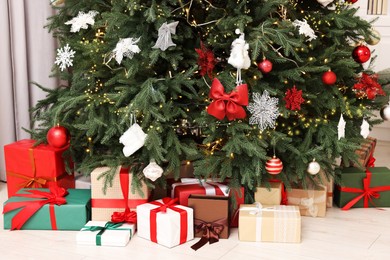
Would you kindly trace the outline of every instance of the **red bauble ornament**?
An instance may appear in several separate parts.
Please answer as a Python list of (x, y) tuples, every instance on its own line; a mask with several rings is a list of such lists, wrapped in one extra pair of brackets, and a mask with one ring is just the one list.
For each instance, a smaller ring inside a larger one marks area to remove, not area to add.
[(265, 168), (268, 173), (274, 175), (279, 174), (283, 169), (283, 164), (281, 160), (275, 156), (273, 156), (273, 158), (267, 161), (265, 165)]
[(70, 138), (68, 130), (65, 127), (61, 126), (55, 126), (50, 129), (49, 130), (46, 137), (49, 144), (50, 145), (57, 148), (61, 148), (65, 146), (69, 143)]
[(347, 0), (347, 2), (351, 3), (355, 3), (359, 0)]
[(322, 80), (324, 84), (328, 85), (332, 85), (336, 83), (337, 78), (335, 73), (331, 71), (326, 71), (328, 72), (324, 72), (322, 76)]
[(272, 66), (273, 66), (272, 62), (266, 59), (264, 59), (264, 60), (258, 63), (258, 68), (262, 73), (266, 74), (272, 71)]
[(362, 45), (355, 47), (352, 53), (352, 56), (355, 61), (359, 63), (364, 63), (368, 61), (370, 59), (371, 53), (370, 49), (366, 46)]

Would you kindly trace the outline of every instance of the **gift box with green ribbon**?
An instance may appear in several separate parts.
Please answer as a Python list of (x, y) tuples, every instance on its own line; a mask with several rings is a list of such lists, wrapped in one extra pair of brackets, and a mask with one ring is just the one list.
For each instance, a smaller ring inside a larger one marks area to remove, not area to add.
[(350, 167), (352, 168), (345, 168), (339, 177), (341, 181), (342, 185), (336, 187), (334, 193), (334, 201), (336, 205), (344, 210), (356, 207), (390, 207), (390, 170), (386, 167), (379, 167), (367, 168), (366, 170)]
[(4, 229), (9, 229), (14, 230), (18, 229), (41, 230), (80, 230), (90, 219), (90, 198), (91, 200), (90, 190), (84, 189), (71, 189), (67, 190), (59, 187), (52, 187), (49, 189), (24, 189), (20, 190), (12, 197), (7, 200), (4, 204)]
[(121, 223), (108, 222), (102, 221), (89, 221), (78, 233), (76, 237), (77, 244), (82, 245), (110, 246), (126, 246), (134, 234), (135, 230), (135, 224)]

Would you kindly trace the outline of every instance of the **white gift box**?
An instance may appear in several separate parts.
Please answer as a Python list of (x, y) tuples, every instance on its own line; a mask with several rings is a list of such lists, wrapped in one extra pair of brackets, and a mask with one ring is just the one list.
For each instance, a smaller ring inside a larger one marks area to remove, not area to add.
[(85, 176), (81, 174), (75, 174), (75, 188), (78, 189), (91, 189), (91, 177), (89, 176)]
[[(122, 225), (114, 229), (105, 229), (101, 234), (100, 240), (101, 242), (101, 246), (126, 246), (134, 234), (135, 232), (135, 224), (122, 223)], [(91, 231), (87, 227), (97, 226), (95, 227), (105, 227), (107, 221), (89, 221), (77, 234), (76, 238), (77, 244), (82, 245), (98, 245), (97, 238), (98, 233), (102, 230)]]
[[(167, 201), (164, 199), (162, 200), (158, 200), (137, 206), (137, 231), (138, 237), (140, 237), (170, 248), (184, 243), (193, 239), (194, 237), (193, 214), (193, 209), (191, 208), (179, 205), (169, 206), (166, 210), (166, 212), (160, 211), (155, 214), (155, 228), (153, 231), (153, 221), (151, 211), (156, 210)], [(168, 202), (171, 199), (167, 198)]]

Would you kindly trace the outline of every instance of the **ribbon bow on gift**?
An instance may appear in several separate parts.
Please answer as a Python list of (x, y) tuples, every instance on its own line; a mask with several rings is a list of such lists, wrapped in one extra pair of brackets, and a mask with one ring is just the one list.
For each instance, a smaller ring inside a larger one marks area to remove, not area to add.
[(196, 232), (200, 232), (201, 231), (203, 232), (202, 237), (197, 243), (190, 247), (194, 250), (197, 250), (203, 246), (208, 242), (211, 244), (215, 243), (219, 241), (219, 237), (223, 230), (225, 225), (227, 225), (227, 218), (223, 218), (212, 222), (206, 222), (199, 219), (195, 219), (195, 226)]
[(242, 106), (248, 106), (248, 89), (246, 84), (239, 85), (231, 92), (229, 94), (225, 93), (225, 89), (219, 80), (215, 78), (212, 83), (209, 95), (214, 101), (208, 106), (207, 112), (221, 121), (226, 115), (229, 121), (236, 119), (241, 119), (246, 117), (246, 113)]
[(80, 231), (99, 231), (96, 236), (96, 244), (97, 246), (101, 246), (101, 237), (105, 230), (115, 230), (119, 227), (122, 226), (123, 223), (118, 223), (108, 222), (104, 225), (106, 226), (86, 226)]
[(310, 197), (312, 198), (301, 198), (301, 200), (300, 205), (304, 207), (304, 208), (308, 210), (308, 212), (312, 217), (316, 217), (318, 214), (318, 207), (314, 202), (314, 198)]
[(54, 186), (50, 188), (50, 192), (47, 192), (39, 190), (25, 190), (30, 194), (19, 194), (13, 195), (19, 197), (31, 198), (35, 198), (39, 200), (31, 200), (7, 203), (4, 207), (3, 214), (4, 214), (17, 209), (22, 208), (12, 219), (11, 230), (20, 229), (29, 219), (32, 216), (41, 208), (46, 204), (49, 204), (50, 217), (53, 230), (57, 229), (54, 209), (54, 205), (62, 205), (67, 203), (65, 196), (68, 195), (68, 191), (60, 187)]

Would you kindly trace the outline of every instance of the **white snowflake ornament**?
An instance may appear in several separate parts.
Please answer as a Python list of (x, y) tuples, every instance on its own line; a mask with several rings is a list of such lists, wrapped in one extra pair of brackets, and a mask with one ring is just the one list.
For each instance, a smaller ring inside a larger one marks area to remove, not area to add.
[(89, 24), (90, 25), (93, 26), (95, 21), (94, 22), (94, 18), (98, 13), (99, 12), (93, 10), (86, 13), (80, 11), (77, 16), (70, 20), (64, 23), (67, 25), (71, 25), (71, 32), (79, 32), (81, 28), (82, 29), (87, 29)]
[(338, 125), (338, 140), (340, 140), (340, 139), (345, 137), (345, 131), (346, 121), (344, 119), (342, 114), (341, 113)]
[(303, 21), (298, 20), (294, 20), (293, 24), (295, 27), (299, 27), (299, 34), (302, 34), (309, 38), (305, 41), (312, 41), (312, 40), (317, 38), (317, 37), (314, 32), (314, 31), (310, 26), (304, 18)]
[(156, 163), (154, 159), (151, 159), (149, 164), (143, 170), (143, 172), (146, 178), (151, 179), (149, 180), (154, 181), (156, 180), (160, 177), (161, 177), (163, 173), (163, 169)]
[(114, 50), (112, 51), (111, 58), (114, 57), (118, 64), (121, 64), (123, 57), (127, 57), (131, 59), (132, 59), (135, 53), (139, 53), (141, 51), (137, 44), (139, 42), (140, 38), (137, 39), (133, 38), (126, 38), (124, 39), (120, 39), (117, 44)]
[(369, 135), (370, 131), (369, 127), (370, 128), (369, 124), (364, 118), (361, 125), (361, 128), (360, 135), (361, 133), (362, 137), (367, 138)]
[(74, 55), (76, 52), (69, 47), (69, 44), (68, 44), (62, 48), (57, 49), (57, 54), (55, 62), (55, 64), (59, 66), (61, 70), (62, 71), (68, 67), (74, 66), (73, 65), (73, 61)]
[(172, 34), (176, 34), (176, 28), (179, 22), (178, 21), (167, 24), (165, 21), (158, 30), (158, 38), (155, 44), (152, 48), (160, 48), (163, 52), (167, 49), (172, 46), (176, 46), (176, 45), (172, 40), (171, 36)]
[(265, 90), (262, 95), (259, 93), (253, 93), (253, 98), (254, 102), (249, 104), (247, 107), (248, 111), (253, 115), (249, 119), (249, 124), (257, 124), (262, 132), (267, 128), (274, 128), (276, 119), (279, 115), (278, 106), (278, 98), (270, 97), (268, 92), (269, 91)]

